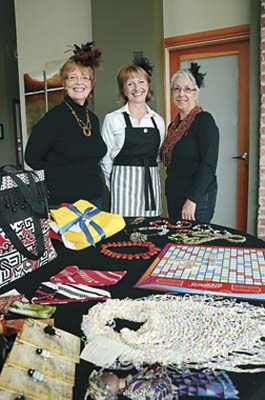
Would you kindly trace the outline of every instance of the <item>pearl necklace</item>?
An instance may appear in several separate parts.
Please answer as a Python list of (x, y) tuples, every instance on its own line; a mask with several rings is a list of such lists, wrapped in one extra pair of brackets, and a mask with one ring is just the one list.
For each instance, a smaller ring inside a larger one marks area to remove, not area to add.
[(89, 137), (90, 137), (92, 133), (91, 128), (91, 124), (88, 110), (86, 107), (86, 122), (84, 122), (79, 118), (77, 114), (73, 108), (69, 103), (64, 100), (65, 103), (70, 110), (72, 114), (76, 120), (80, 128), (82, 129), (84, 136)]

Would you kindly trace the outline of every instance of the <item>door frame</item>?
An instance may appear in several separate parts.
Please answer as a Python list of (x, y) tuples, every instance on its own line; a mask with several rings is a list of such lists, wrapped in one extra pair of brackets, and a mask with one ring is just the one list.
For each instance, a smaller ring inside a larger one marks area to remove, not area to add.
[[(164, 84), (165, 90), (165, 113), (167, 125), (175, 116), (176, 112), (175, 108), (171, 106), (170, 95), (170, 76), (179, 69), (182, 53), (194, 55), (189, 58), (194, 58), (198, 59), (208, 56), (215, 56), (229, 54), (238, 54), (239, 63), (238, 65), (239, 69), (238, 118), (238, 155), (246, 151), (249, 153), (249, 51), (250, 25), (241, 25), (239, 26), (226, 28), (166, 38), (164, 42), (165, 78)], [(248, 162), (239, 160), (238, 169), (237, 211), (237, 229), (246, 231), (247, 227), (248, 184)]]

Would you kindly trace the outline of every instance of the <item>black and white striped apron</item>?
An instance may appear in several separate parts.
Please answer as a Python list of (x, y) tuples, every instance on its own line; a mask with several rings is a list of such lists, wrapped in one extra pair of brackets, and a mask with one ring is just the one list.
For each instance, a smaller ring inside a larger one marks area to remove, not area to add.
[(161, 214), (161, 188), (159, 170), (157, 163), (157, 157), (160, 145), (160, 134), (155, 121), (153, 117), (151, 117), (154, 127), (133, 127), (130, 120), (128, 113), (123, 113), (126, 123), (124, 144), (119, 154), (116, 156), (111, 177), (111, 212), (120, 214), (126, 217), (145, 216), (157, 216)]

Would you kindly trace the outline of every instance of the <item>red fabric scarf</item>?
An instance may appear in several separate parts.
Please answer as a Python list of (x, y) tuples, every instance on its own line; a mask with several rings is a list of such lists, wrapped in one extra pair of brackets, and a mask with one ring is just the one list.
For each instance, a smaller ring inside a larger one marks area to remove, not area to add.
[(188, 130), (195, 118), (198, 113), (202, 112), (202, 108), (196, 105), (190, 112), (179, 124), (177, 119), (170, 124), (166, 138), (162, 146), (161, 152), (162, 160), (163, 164), (167, 167), (169, 167), (171, 163), (172, 159), (172, 152), (174, 147), (176, 143), (180, 141), (183, 136), (188, 133)]

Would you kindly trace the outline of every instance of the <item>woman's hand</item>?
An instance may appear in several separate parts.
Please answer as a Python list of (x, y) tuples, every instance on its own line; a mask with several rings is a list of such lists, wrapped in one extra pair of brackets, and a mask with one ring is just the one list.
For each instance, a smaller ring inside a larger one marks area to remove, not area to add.
[(188, 199), (187, 199), (184, 204), (182, 210), (182, 219), (187, 220), (195, 220), (196, 203)]

